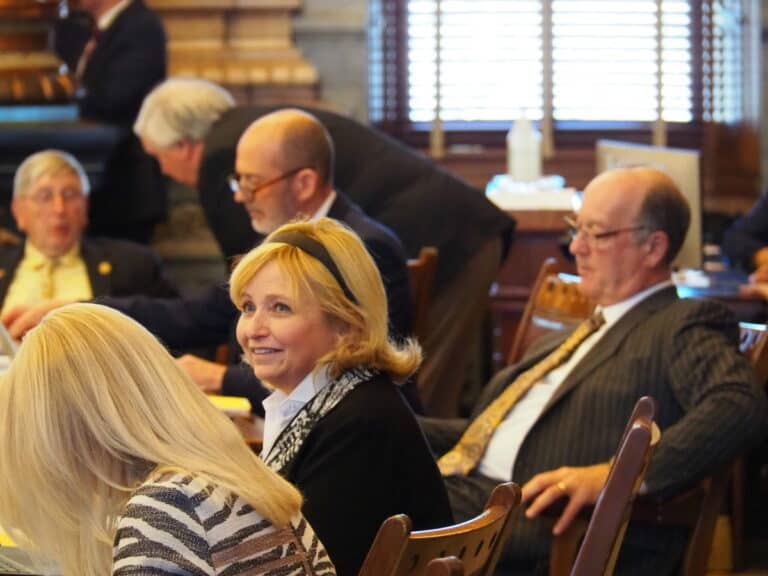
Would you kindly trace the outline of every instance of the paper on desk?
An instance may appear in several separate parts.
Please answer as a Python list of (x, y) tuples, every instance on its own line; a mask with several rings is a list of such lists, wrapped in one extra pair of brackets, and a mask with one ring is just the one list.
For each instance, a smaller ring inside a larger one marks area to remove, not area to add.
[(14, 541), (8, 535), (3, 532), (0, 532), (0, 546), (12, 547), (16, 547), (16, 545)]
[(248, 416), (251, 412), (251, 405), (248, 399), (243, 397), (210, 395), (208, 397), (214, 406), (229, 416)]
[(573, 211), (578, 209), (579, 199), (575, 189), (562, 187), (562, 181), (547, 177), (535, 182), (516, 182), (507, 175), (495, 175), (486, 187), (486, 196), (502, 210), (552, 210)]
[(709, 276), (705, 271), (696, 269), (684, 268), (673, 272), (672, 277), (674, 284), (680, 286), (687, 286), (693, 288), (708, 288), (711, 284), (711, 280)]

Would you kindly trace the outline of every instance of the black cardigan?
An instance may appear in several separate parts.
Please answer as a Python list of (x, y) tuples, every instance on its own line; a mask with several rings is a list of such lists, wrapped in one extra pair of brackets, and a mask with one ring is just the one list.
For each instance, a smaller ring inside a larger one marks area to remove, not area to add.
[(284, 476), (298, 487), (304, 496), (303, 512), (326, 548), (340, 576), (356, 576), (380, 525), (390, 515), (405, 513), (412, 519), (414, 530), (450, 525), (452, 521), (450, 506), (442, 479), (416, 420), (396, 387), (386, 375), (380, 375), (372, 380), (360, 384), (317, 424), (307, 437), (293, 460), (283, 471)]

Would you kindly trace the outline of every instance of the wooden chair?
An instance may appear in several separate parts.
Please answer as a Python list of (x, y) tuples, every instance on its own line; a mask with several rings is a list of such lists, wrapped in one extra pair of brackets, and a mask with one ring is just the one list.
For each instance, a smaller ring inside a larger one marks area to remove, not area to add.
[(565, 532), (554, 538), (550, 564), (550, 576), (569, 574), (573, 576), (599, 576), (612, 574), (628, 523), (633, 501), (639, 489), (655, 448), (660, 438), (660, 432), (654, 422), (655, 404), (651, 397), (643, 397), (637, 403), (628, 421), (605, 485), (600, 494), (588, 522), (580, 517), (574, 520)]
[(378, 532), (358, 576), (421, 576), (426, 574), (427, 565), (431, 560), (453, 555), (462, 560), (467, 576), (491, 576), (509, 535), (510, 526), (509, 522), (510, 514), (520, 501), (521, 490), (515, 483), (505, 483), (496, 487), (490, 497), (484, 511), (474, 519), (448, 527), (429, 530), (411, 532), (411, 523), (406, 515), (396, 515), (385, 520)]
[(434, 559), (427, 564), (426, 571), (426, 576), (464, 576), (464, 566), (461, 560), (454, 556)]
[(420, 342), (424, 342), (426, 335), (429, 309), (431, 302), (434, 280), (437, 268), (438, 254), (438, 248), (427, 246), (421, 248), (418, 258), (407, 260), (411, 293), (413, 304), (413, 333)]
[[(745, 467), (743, 458), (738, 457), (730, 464), (722, 466), (693, 489), (662, 504), (638, 507), (632, 516), (662, 525), (688, 526), (692, 529), (680, 572), (684, 576), (703, 576), (707, 573), (718, 517), (721, 512), (723, 500), (728, 496), (730, 505), (731, 537), (731, 557), (734, 570), (738, 570), (743, 563), (743, 536), (745, 501)], [(750, 360), (762, 382), (768, 379), (768, 332), (765, 324), (740, 323), (740, 351)]]
[(530, 344), (539, 336), (548, 331), (564, 329), (578, 324), (590, 314), (594, 308), (594, 304), (584, 297), (577, 289), (579, 277), (568, 273), (569, 265), (553, 258), (548, 258), (542, 265), (517, 329), (515, 337), (507, 358), (508, 365), (519, 361)]
[[(744, 503), (744, 464), (740, 458), (733, 462), (721, 466), (691, 489), (663, 502), (641, 497), (637, 498), (632, 509), (631, 520), (661, 526), (675, 526), (688, 528), (690, 532), (679, 571), (682, 576), (703, 576), (707, 573), (718, 516), (730, 487), (730, 508), (732, 531), (732, 556), (735, 569), (742, 562)], [(755, 366), (760, 378), (768, 378), (768, 330), (764, 325), (740, 324), (740, 349)], [(562, 566), (559, 571), (549, 573), (561, 575), (569, 574)]]
[[(734, 570), (739, 570), (743, 567), (746, 479), (746, 467), (744, 457), (735, 458), (731, 471), (730, 486), (731, 545), (731, 557)], [(764, 384), (768, 381), (768, 326), (764, 324), (739, 322), (740, 341), (739, 350), (749, 359), (755, 370), (760, 381)]]
[(727, 489), (730, 470), (730, 466), (723, 466), (712, 474), (698, 483), (695, 487), (664, 502), (658, 502), (642, 498), (637, 499), (632, 511), (632, 521), (653, 524), (659, 526), (675, 526), (689, 528), (690, 532), (678, 574), (685, 576), (705, 576), (711, 551), (717, 516)]

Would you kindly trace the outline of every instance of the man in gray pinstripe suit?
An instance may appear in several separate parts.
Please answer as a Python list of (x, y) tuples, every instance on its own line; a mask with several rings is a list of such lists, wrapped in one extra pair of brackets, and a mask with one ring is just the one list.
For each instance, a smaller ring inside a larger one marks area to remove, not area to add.
[[(649, 394), (658, 403), (657, 420), (663, 435), (641, 490), (663, 500), (730, 459), (764, 435), (767, 401), (750, 365), (737, 351), (738, 327), (726, 307), (714, 301), (679, 300), (670, 279), (670, 265), (684, 239), (690, 217), (687, 202), (669, 177), (653, 168), (637, 167), (603, 173), (585, 188), (583, 205), (574, 224), (571, 245), (581, 279), (579, 290), (598, 304), (606, 322), (582, 343), (566, 362), (544, 376), (515, 404), (495, 430), (478, 464), (468, 475), (449, 475), (445, 479), (457, 521), (478, 514), (495, 483), (511, 480), (522, 484), (525, 514), (519, 514), (502, 566), (527, 571), (546, 562), (552, 532), (561, 532), (583, 506), (593, 504), (608, 475), (609, 463), (637, 398)], [(630, 525), (616, 572), (620, 574), (651, 572), (656, 576), (672, 572), (679, 561), (686, 535), (682, 530)], [(565, 337), (560, 333), (535, 344), (521, 363), (497, 373), (480, 398), (471, 418), (475, 417), (521, 373), (554, 349)], [(452, 449), (471, 420), (423, 420), (422, 425), (435, 453), (441, 455)], [(564, 496), (567, 504), (554, 526), (539, 513)]]

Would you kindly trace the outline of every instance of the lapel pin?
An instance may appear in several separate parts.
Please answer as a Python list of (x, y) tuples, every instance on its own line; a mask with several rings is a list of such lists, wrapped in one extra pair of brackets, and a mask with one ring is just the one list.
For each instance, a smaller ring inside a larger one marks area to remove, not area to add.
[(105, 276), (111, 274), (112, 270), (112, 266), (110, 262), (106, 261), (101, 261), (98, 265), (98, 270), (99, 274)]

